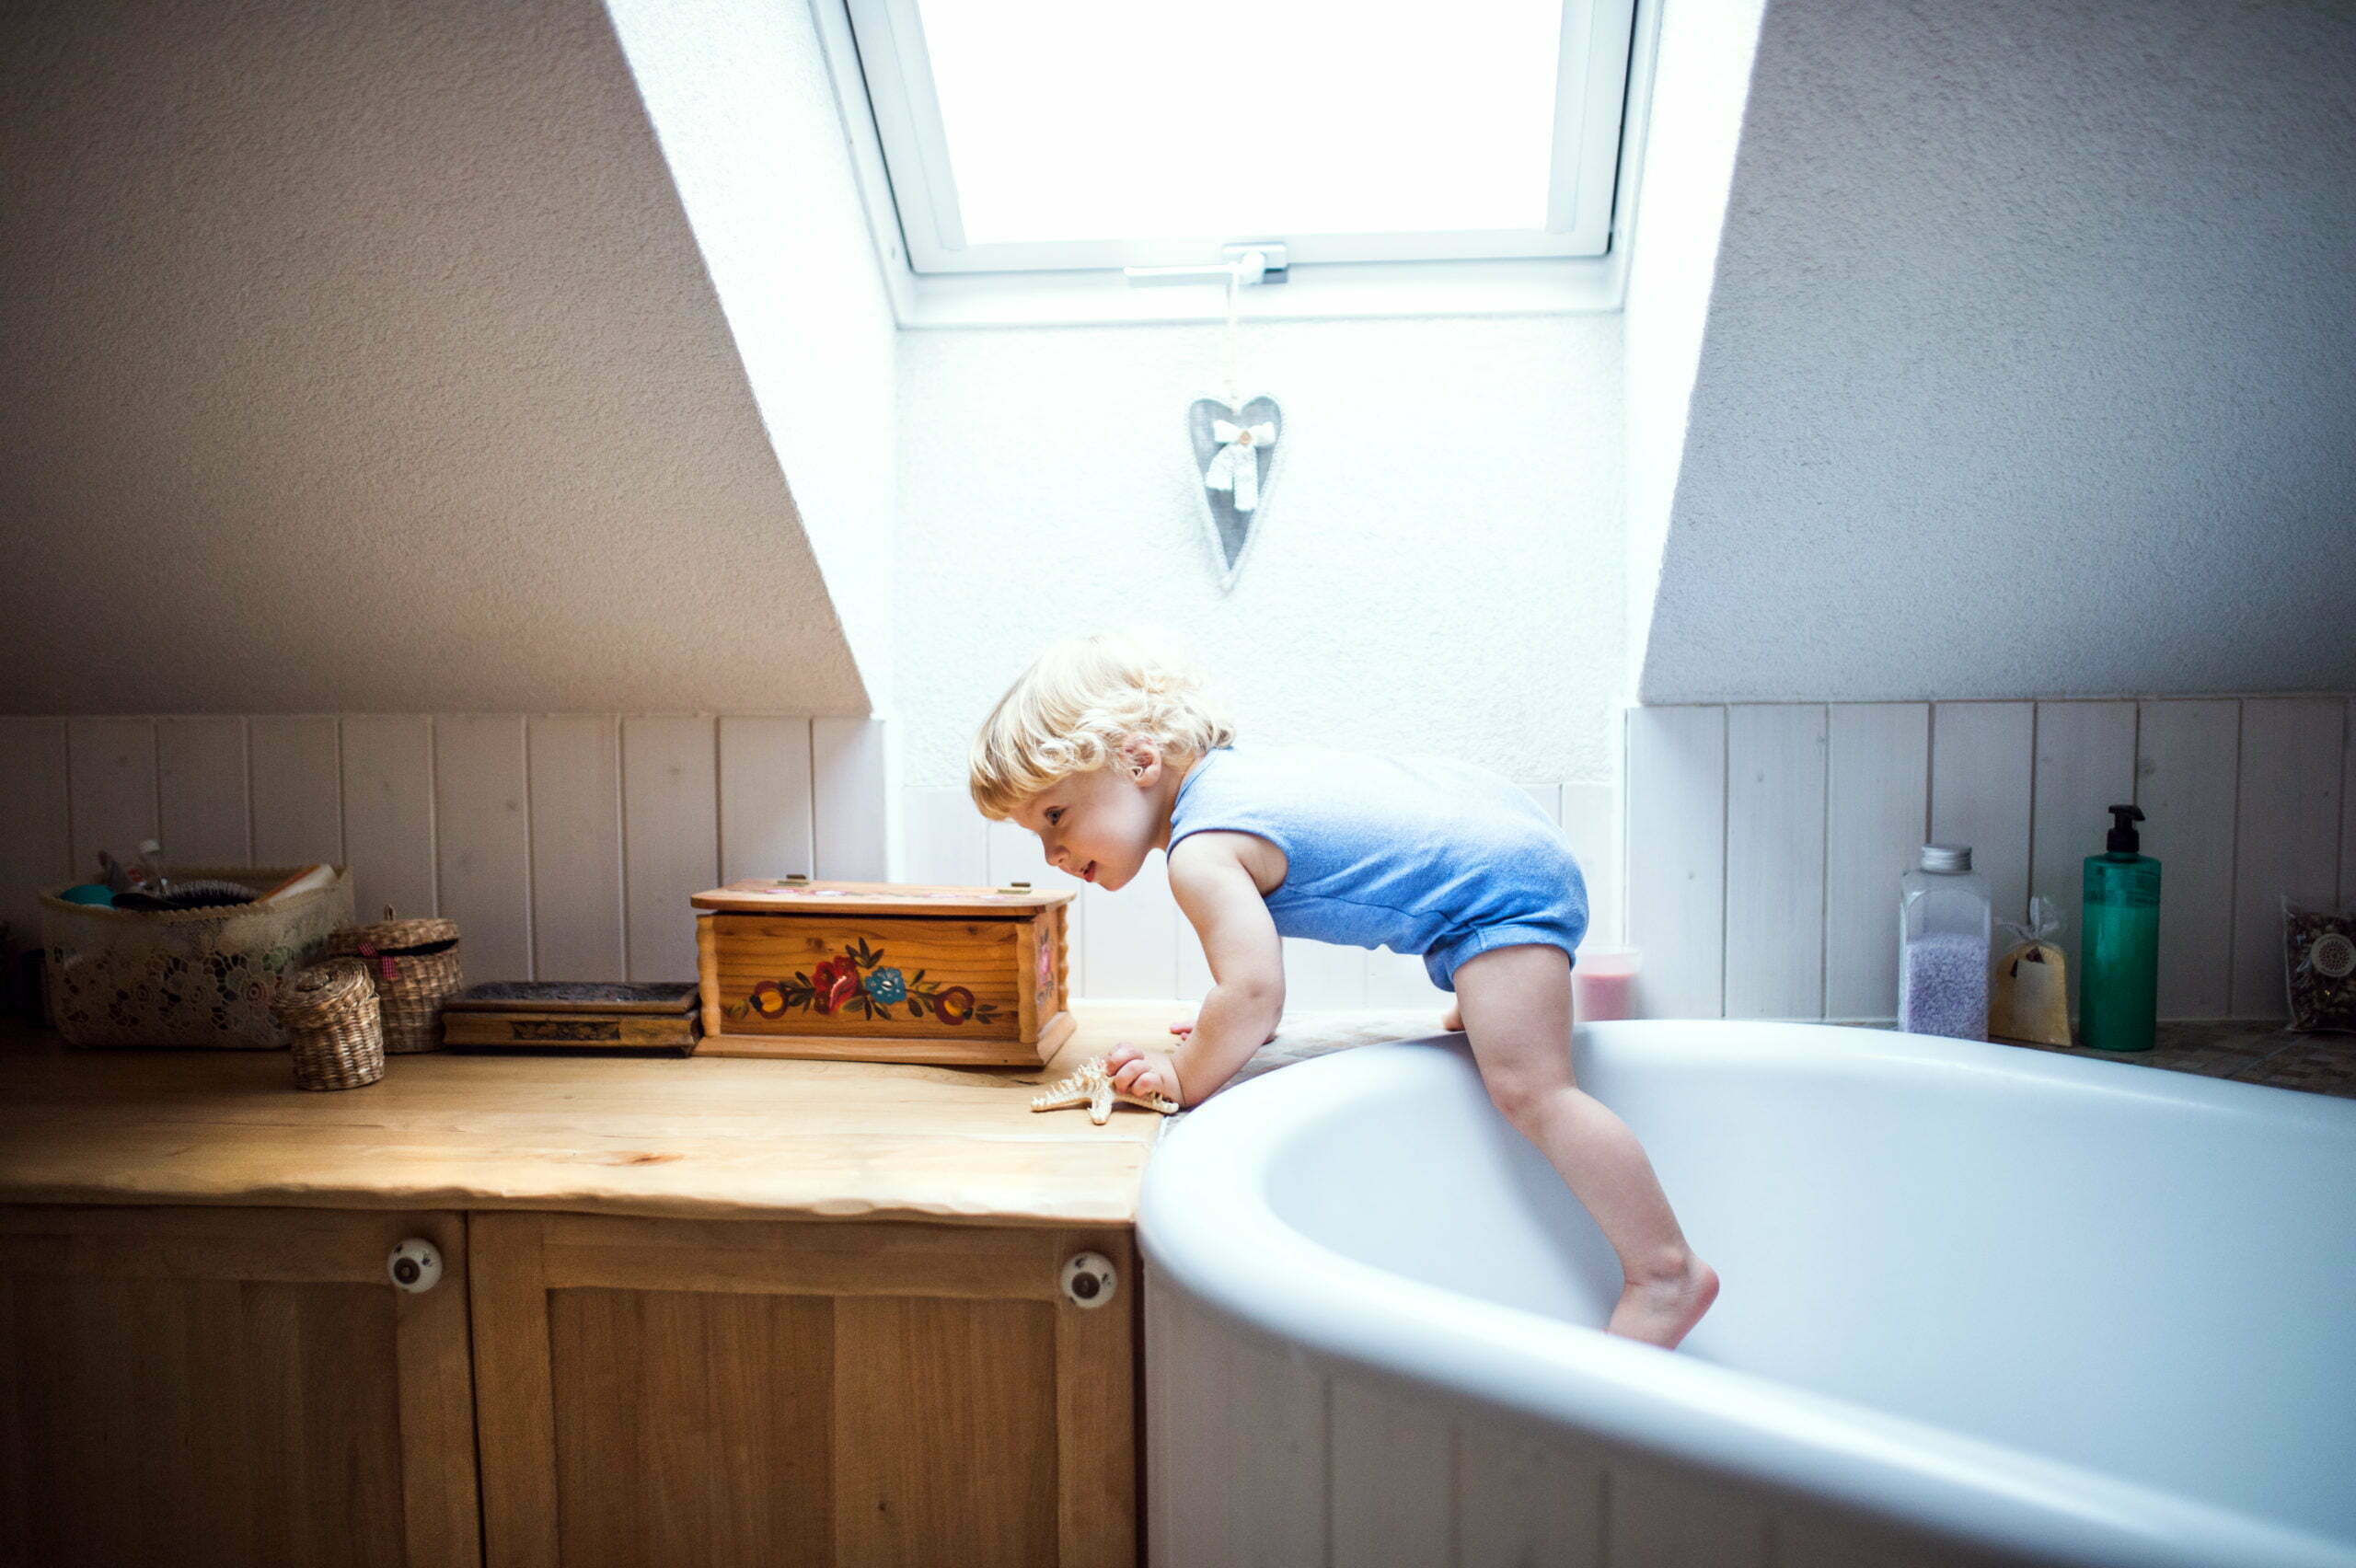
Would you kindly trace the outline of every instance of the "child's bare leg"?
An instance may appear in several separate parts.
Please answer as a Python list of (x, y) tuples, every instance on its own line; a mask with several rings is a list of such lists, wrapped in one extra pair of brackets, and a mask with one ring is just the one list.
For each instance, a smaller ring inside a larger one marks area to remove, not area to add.
[(1719, 1290), (1716, 1273), (1692, 1254), (1645, 1152), (1624, 1122), (1575, 1085), (1569, 1046), (1572, 1024), (1568, 959), (1558, 947), (1532, 944), (1492, 949), (1459, 966), (1452, 977), (1466, 1032), (1491, 1098), (1510, 1123), (1544, 1153), (1600, 1228), (1622, 1262), (1625, 1287), (1607, 1326), (1610, 1332), (1673, 1349), (1709, 1308)]

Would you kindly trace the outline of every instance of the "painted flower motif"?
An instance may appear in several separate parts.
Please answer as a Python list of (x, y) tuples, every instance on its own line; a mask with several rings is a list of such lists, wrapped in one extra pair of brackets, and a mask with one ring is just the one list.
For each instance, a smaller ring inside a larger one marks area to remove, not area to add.
[(953, 986), (940, 990), (934, 998), (937, 1010), (941, 1020), (950, 1024), (962, 1024), (974, 1011), (975, 997), (969, 989), (961, 986)]
[(903, 1000), (907, 995), (905, 978), (901, 971), (895, 968), (878, 968), (869, 974), (865, 982), (865, 989), (870, 997), (877, 1003), (886, 1005)]
[(778, 1018), (787, 1010), (787, 1002), (782, 988), (774, 981), (763, 981), (753, 989), (749, 998), (752, 1009), (764, 1018)]

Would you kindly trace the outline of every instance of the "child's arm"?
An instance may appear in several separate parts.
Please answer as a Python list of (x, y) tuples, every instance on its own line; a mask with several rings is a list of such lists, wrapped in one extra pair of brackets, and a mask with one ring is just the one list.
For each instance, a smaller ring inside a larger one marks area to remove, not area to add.
[(1107, 1057), (1115, 1083), (1127, 1090), (1142, 1076), (1161, 1079), (1164, 1064), (1178, 1080), (1158, 1086), (1184, 1104), (1196, 1104), (1224, 1084), (1272, 1034), (1282, 1013), (1285, 987), (1280, 939), (1253, 878), (1230, 846), (1218, 842), (1231, 836), (1215, 832), (1189, 835), (1168, 862), (1171, 891), (1198, 934), (1216, 983), (1206, 997), (1189, 1039), (1166, 1055), (1125, 1044)]

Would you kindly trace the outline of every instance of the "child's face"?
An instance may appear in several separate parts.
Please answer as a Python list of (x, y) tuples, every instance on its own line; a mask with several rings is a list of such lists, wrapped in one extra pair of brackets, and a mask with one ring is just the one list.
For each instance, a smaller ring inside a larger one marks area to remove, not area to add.
[(1064, 778), (1027, 801), (1013, 813), (1015, 822), (1039, 835), (1047, 863), (1057, 869), (1110, 890), (1122, 888), (1136, 876), (1167, 828), (1167, 809), (1163, 801), (1164, 766), (1156, 747), (1149, 741), (1135, 741), (1108, 767)]

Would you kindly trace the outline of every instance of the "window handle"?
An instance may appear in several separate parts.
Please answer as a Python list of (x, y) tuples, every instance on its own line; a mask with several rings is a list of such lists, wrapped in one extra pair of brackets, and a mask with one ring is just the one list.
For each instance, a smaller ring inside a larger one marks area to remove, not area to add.
[(1231, 278), (1242, 285), (1282, 284), (1288, 280), (1288, 267), (1286, 246), (1276, 243), (1229, 244), (1222, 248), (1222, 263), (1204, 266), (1126, 267), (1123, 273), (1133, 287), (1203, 282), (1226, 282)]

